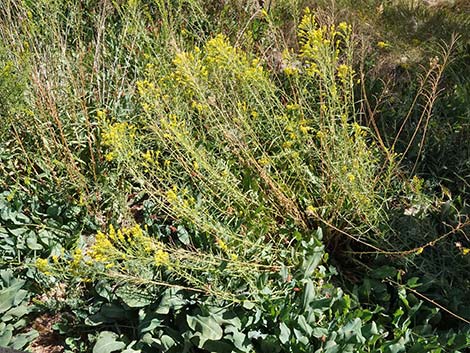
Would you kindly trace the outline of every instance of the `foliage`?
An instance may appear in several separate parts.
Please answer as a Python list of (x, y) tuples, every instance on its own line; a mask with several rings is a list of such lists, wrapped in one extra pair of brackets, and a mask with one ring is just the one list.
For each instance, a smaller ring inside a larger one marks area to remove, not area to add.
[[(39, 334), (27, 322), (51, 311), (62, 318), (53, 326), (67, 352), (424, 352), (463, 351), (470, 346), (468, 302), (468, 223), (465, 185), (468, 157), (459, 147), (448, 174), (433, 167), (454, 151), (441, 145), (445, 130), (438, 122), (451, 116), (456, 142), (466, 136), (466, 79), (449, 73), (465, 66), (465, 44), (454, 39), (419, 75), (412, 61), (394, 63), (405, 42), (391, 24), (402, 12), (423, 18), (435, 14), (427, 8), (365, 2), (357, 9), (390, 35), (371, 33), (342, 21), (355, 12), (352, 2), (340, 1), (339, 12), (320, 1), (312, 10), (299, 0), (257, 3), (186, 0), (147, 1), (7, 0), (0, 10), (0, 116), (6, 120), (0, 131), (0, 276), (0, 345), (23, 349)], [(386, 65), (402, 67), (397, 82), (377, 73)], [(375, 45), (358, 45), (359, 34), (370, 40)], [(441, 84), (454, 89), (441, 93)], [(452, 62), (453, 49), (461, 56)], [(418, 63), (425, 50), (412, 59)]]

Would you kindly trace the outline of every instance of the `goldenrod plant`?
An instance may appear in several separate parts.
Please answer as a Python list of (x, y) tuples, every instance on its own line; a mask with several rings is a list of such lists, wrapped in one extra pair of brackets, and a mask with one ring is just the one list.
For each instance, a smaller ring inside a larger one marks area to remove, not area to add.
[[(382, 128), (380, 100), (388, 95), (368, 90), (374, 82), (365, 70), (375, 57), (365, 57), (358, 45), (362, 28), (341, 12), (353, 6), (342, 1), (312, 5), (300, 0), (258, 2), (179, 0), (5, 0), (0, 9), (0, 116), (6, 120), (0, 131), (0, 346), (40, 349), (50, 337), (62, 337), (51, 345), (67, 352), (380, 352), (462, 352), (469, 346), (468, 315), (461, 299), (454, 306), (442, 301), (446, 288), (427, 269), (440, 266), (436, 259), (454, 257), (457, 278), (468, 269), (468, 220), (449, 189), (442, 188), (441, 198), (432, 195), (433, 180), (419, 174), (433, 122), (434, 106), (451, 57), (447, 49), (423, 77), (416, 98), (394, 136)], [(393, 37), (382, 36), (371, 39), (374, 55), (392, 55), (400, 47)], [(465, 279), (460, 278), (458, 297), (465, 293)], [(414, 120), (423, 98), (426, 104)]]

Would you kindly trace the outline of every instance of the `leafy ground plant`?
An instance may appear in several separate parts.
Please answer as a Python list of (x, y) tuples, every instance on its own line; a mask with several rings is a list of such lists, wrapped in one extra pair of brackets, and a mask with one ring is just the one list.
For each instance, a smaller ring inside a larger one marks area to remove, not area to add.
[[(11, 294), (10, 286), (28, 289), (17, 298), (8, 296), (7, 309), (25, 313), (19, 317), (5, 315), (5, 345), (25, 346), (36, 334), (23, 326), (21, 317), (60, 312), (61, 321), (54, 326), (66, 351), (125, 352), (421, 352), (462, 351), (470, 345), (464, 312), (452, 329), (443, 327), (441, 315), (452, 311), (420, 294), (420, 282), (403, 271), (419, 264), (414, 258), (435, 250), (433, 240), (407, 234), (406, 241), (397, 241), (398, 230), (418, 223), (420, 232), (429, 228), (432, 207), (421, 178), (403, 177), (408, 165), (404, 155), (397, 155), (377, 126), (369, 125), (360, 112), (357, 93), (367, 87), (355, 60), (353, 26), (328, 16), (319, 8), (302, 12), (299, 1), (260, 5), (205, 3), (198, 1), (85, 1), (55, 0), (31, 2), (9, 1), (1, 10), (2, 70), (0, 84), (23, 92), (20, 101), (14, 95), (0, 95), (8, 123), (2, 130), (1, 169), (7, 180), (1, 184), (1, 227), (2, 265), (14, 280), (5, 282), (3, 292)], [(343, 279), (348, 277), (342, 259), (347, 253), (349, 262), (367, 269), (368, 277), (341, 287), (330, 257), (337, 263)], [(451, 215), (450, 234), (466, 234), (465, 221), (459, 213)], [(243, 24), (240, 29), (226, 18), (232, 12)], [(47, 286), (60, 289), (60, 295), (48, 296)], [(36, 312), (23, 309), (32, 297)], [(463, 256), (467, 243), (453, 249)], [(388, 264), (392, 256), (404, 258)]]

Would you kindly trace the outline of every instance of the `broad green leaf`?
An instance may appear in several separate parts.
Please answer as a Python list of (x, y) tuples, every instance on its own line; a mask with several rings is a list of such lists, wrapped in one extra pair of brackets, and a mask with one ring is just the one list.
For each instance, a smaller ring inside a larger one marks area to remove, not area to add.
[(19, 290), (22, 286), (24, 283), (24, 281), (17, 281), (9, 287), (4, 289), (0, 291), (0, 313), (3, 313), (8, 310), (13, 306), (14, 302)]
[(39, 334), (36, 330), (34, 330), (29, 331), (29, 332), (17, 335), (11, 340), (11, 344), (10, 345), (13, 349), (20, 350), (24, 349), (24, 348), (36, 338), (40, 335)]
[(14, 318), (19, 318), (23, 316), (28, 313), (30, 310), (29, 306), (25, 304), (23, 305), (17, 306), (12, 308), (5, 313), (2, 318), (3, 322), (8, 321)]
[(4, 347), (8, 346), (12, 338), (13, 334), (13, 326), (9, 325), (7, 325), (0, 333), (0, 347)]
[(235, 327), (234, 326), (230, 326), (225, 329), (226, 336), (225, 334), (224, 338), (225, 338), (232, 341), (232, 342), (237, 349), (243, 352), (251, 352), (252, 350), (252, 345), (250, 341), (246, 335)]
[(299, 325), (299, 326), (307, 336), (311, 336), (312, 332), (312, 328), (307, 322), (304, 316), (303, 315), (299, 315), (297, 321)]
[(320, 263), (322, 259), (324, 254), (324, 250), (323, 247), (315, 247), (313, 251), (314, 251), (312, 255), (311, 253), (304, 261), (302, 265), (302, 268), (304, 272), (304, 278), (309, 278), (313, 276), (314, 271)]
[(164, 326), (162, 324), (163, 321), (157, 318), (145, 318), (139, 325), (139, 332), (142, 334), (149, 332), (152, 332), (155, 328)]
[(210, 316), (191, 316), (187, 315), (187, 322), (190, 328), (197, 333), (199, 333), (201, 347), (207, 340), (220, 340), (223, 335), (223, 330), (214, 318)]
[(136, 287), (130, 286), (120, 286), (114, 293), (127, 305), (132, 308), (141, 308), (146, 306), (152, 303), (152, 298), (148, 296), (145, 292), (139, 291)]
[(104, 331), (100, 333), (100, 334), (93, 348), (93, 353), (108, 353), (116, 351), (121, 350), (126, 346), (124, 342), (118, 341), (118, 336), (115, 332)]
[(155, 311), (158, 314), (168, 314), (170, 309), (172, 308), (176, 310), (177, 310), (182, 307), (185, 303), (185, 302), (178, 294), (178, 289), (172, 288), (168, 288), (170, 289), (165, 290), (158, 307)]
[(43, 246), (37, 242), (37, 239), (35, 234), (32, 234), (30, 233), (26, 240), (27, 247), (32, 250), (42, 250), (43, 248)]
[(313, 283), (311, 279), (307, 279), (305, 287), (303, 289), (303, 310), (306, 310), (313, 301), (315, 297), (315, 289)]
[(279, 340), (280, 340), (282, 344), (284, 344), (288, 342), (290, 337), (290, 330), (284, 322), (281, 322), (280, 325), (280, 331)]
[(185, 228), (183, 226), (179, 225), (177, 228), (177, 232), (178, 238), (184, 245), (189, 245), (190, 243), (190, 238), (189, 234)]
[(167, 335), (162, 335), (160, 338), (161, 344), (164, 349), (164, 351), (167, 351), (174, 346), (175, 346), (176, 342), (175, 341), (171, 336)]

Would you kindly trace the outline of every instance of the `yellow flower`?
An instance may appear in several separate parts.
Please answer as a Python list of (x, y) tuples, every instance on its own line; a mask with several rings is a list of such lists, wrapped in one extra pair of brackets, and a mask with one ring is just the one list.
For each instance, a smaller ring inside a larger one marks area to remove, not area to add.
[(166, 193), (167, 200), (171, 203), (177, 202), (178, 201), (178, 197), (176, 192), (177, 190), (176, 186), (174, 186), (173, 189), (168, 190)]
[(310, 205), (308, 206), (307, 206), (306, 210), (306, 214), (310, 216), (312, 216), (316, 214), (316, 208), (314, 206)]
[(225, 252), (228, 252), (228, 247), (224, 241), (218, 238), (216, 241), (220, 249)]
[(310, 129), (310, 127), (303, 125), (302, 124), (299, 128), (299, 129), (303, 134), (307, 134)]
[(381, 49), (384, 49), (390, 47), (390, 44), (386, 42), (382, 41), (380, 41), (377, 43), (377, 47)]
[(287, 141), (283, 143), (282, 146), (284, 149), (288, 149), (292, 147), (294, 143), (293, 141)]
[(47, 259), (38, 258), (35, 263), (35, 265), (38, 270), (46, 275), (50, 275), (51, 274), (48, 270), (50, 269), (50, 267)]
[(338, 30), (342, 32), (347, 32), (349, 28), (348, 24), (345, 22), (341, 22), (338, 26)]
[(338, 78), (339, 78), (344, 81), (346, 81), (350, 76), (353, 72), (353, 71), (350, 66), (343, 64), (342, 64), (338, 66), (337, 71)]
[(169, 263), (170, 262), (169, 255), (168, 253), (161, 249), (160, 249), (156, 251), (154, 257), (154, 263), (157, 267), (162, 265), (167, 266)]
[(83, 258), (83, 254), (81, 249), (78, 248), (74, 251), (72, 259), (70, 263), (70, 267), (73, 269), (76, 269), (80, 264)]
[(296, 76), (299, 72), (300, 71), (296, 68), (291, 66), (286, 66), (283, 70), (284, 74), (287, 76)]
[(266, 166), (270, 164), (270, 161), (268, 157), (264, 156), (258, 160), (258, 162), (262, 167)]
[(354, 182), (356, 178), (354, 175), (355, 174), (349, 173), (348, 172), (347, 177), (350, 182)]

